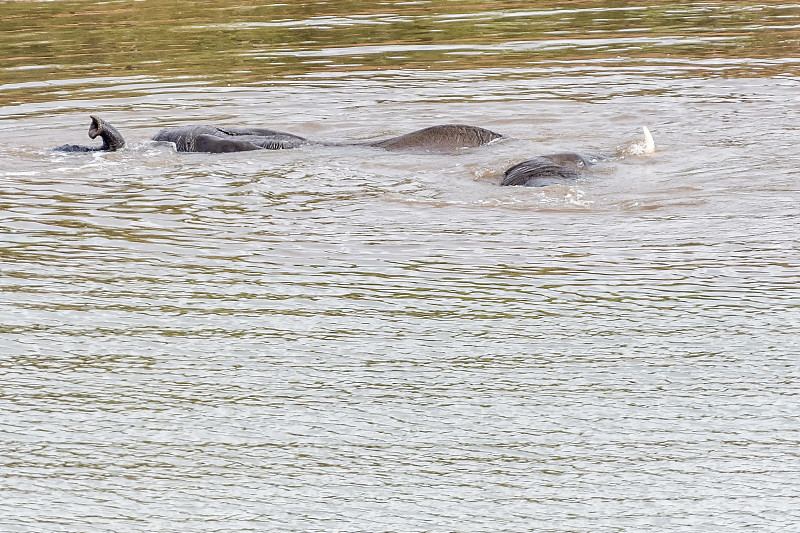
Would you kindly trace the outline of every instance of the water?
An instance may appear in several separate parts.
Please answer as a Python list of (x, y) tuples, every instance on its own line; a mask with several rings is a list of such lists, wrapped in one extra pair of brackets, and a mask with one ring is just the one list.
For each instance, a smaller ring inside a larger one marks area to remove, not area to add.
[[(796, 4), (619, 2), (344, 2), (249, 5), (236, 0), (185, 3), (147, 2), (0, 2), (0, 407), (0, 530), (5, 531), (689, 531), (800, 531), (797, 397), (800, 314), (797, 196), (800, 8)], [(389, 154), (366, 148), (307, 147), (296, 150), (220, 155), (178, 154), (147, 140), (162, 127), (196, 123), (268, 126), (317, 139), (361, 142), (450, 121), (484, 126), (512, 138), (490, 146), (448, 154)], [(659, 151), (606, 164), (579, 182), (536, 189), (497, 186), (503, 170), (524, 158), (559, 150), (611, 151), (637, 136), (640, 125), (650, 126)], [(63, 143), (86, 143), (90, 112), (116, 124), (130, 145), (122, 152), (77, 155), (49, 151)]]

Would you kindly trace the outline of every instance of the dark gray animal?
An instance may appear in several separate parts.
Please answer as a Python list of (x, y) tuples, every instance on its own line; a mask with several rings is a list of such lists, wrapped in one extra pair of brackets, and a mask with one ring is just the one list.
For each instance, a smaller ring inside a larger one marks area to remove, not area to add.
[[(178, 152), (191, 152), (222, 153), (265, 149), (270, 150), (289, 149), (312, 144), (318, 145), (347, 146), (347, 144), (314, 141), (289, 133), (263, 128), (235, 127), (218, 127), (202, 125), (193, 125), (183, 127), (163, 129), (153, 137), (153, 141), (172, 142)], [(410, 150), (443, 151), (481, 146), (504, 136), (486, 129), (464, 125), (441, 125), (427, 128), (407, 134), (383, 140), (348, 144), (352, 146), (370, 146), (392, 151)], [(113, 151), (122, 148), (125, 143), (118, 131), (109, 124), (96, 116), (91, 116), (92, 121), (88, 135), (93, 139), (100, 135), (103, 140), (102, 146), (63, 145), (54, 150), (70, 152)]]
[(407, 134), (379, 141), (360, 143), (360, 144), (392, 151), (413, 150), (440, 151), (449, 151), (461, 148), (469, 148), (482, 146), (498, 139), (505, 138), (501, 134), (479, 127), (464, 125), (440, 125), (430, 127)]
[(517, 186), (540, 187), (576, 179), (582, 176), (584, 170), (607, 158), (599, 155), (584, 155), (576, 153), (559, 153), (540, 156), (519, 163), (506, 170), (501, 185), (506, 186)]
[[(334, 146), (367, 146), (393, 151), (451, 151), (457, 149), (483, 146), (505, 136), (480, 127), (450, 124), (430, 127), (407, 134), (382, 140), (359, 143), (342, 144), (313, 141), (289, 133), (263, 128), (233, 127), (219, 127), (200, 125), (163, 129), (154, 136), (152, 140), (173, 143), (178, 152), (190, 152), (222, 153), (257, 150), (271, 150), (290, 149), (312, 144)], [(610, 158), (597, 155), (583, 155), (575, 153), (559, 153), (535, 157), (517, 164), (506, 170), (501, 185), (539, 187), (576, 179), (582, 175), (583, 171), (601, 160)], [(103, 142), (101, 146), (62, 145), (54, 150), (70, 152), (113, 151), (123, 148), (126, 142), (115, 128), (96, 116), (91, 116), (89, 137), (93, 139), (100, 135)], [(649, 131), (644, 127), (645, 140), (641, 143), (631, 143), (620, 155), (647, 153), (654, 151), (654, 143)]]
[(194, 152), (221, 153), (267, 149), (271, 150), (290, 149), (313, 143), (305, 138), (291, 134), (270, 129), (256, 128), (218, 127), (199, 125), (176, 128), (163, 129), (153, 137), (153, 141), (172, 142), (178, 152)]
[(622, 158), (628, 156), (655, 152), (655, 144), (648, 127), (642, 126), (643, 140), (630, 142), (620, 147), (614, 156), (593, 154), (561, 153), (539, 156), (514, 165), (506, 170), (501, 185), (506, 186), (517, 186), (540, 187), (559, 183), (563, 183), (580, 178), (585, 170), (601, 161)]
[[(200, 152), (217, 153), (263, 149), (275, 150), (296, 148), (308, 144), (339, 146), (347, 146), (347, 144), (312, 141), (296, 135), (268, 129), (201, 126), (187, 126), (178, 128), (164, 129), (154, 136), (152, 140), (173, 142), (179, 152)], [(467, 125), (443, 125), (426, 128), (409, 134), (378, 141), (348, 144), (376, 147), (391, 151), (410, 150), (442, 151), (481, 146), (504, 136), (485, 129)]]

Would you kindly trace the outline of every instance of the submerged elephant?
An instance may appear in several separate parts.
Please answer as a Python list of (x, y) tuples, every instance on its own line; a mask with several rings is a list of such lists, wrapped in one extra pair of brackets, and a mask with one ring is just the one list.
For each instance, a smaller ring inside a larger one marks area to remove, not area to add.
[[(443, 125), (430, 127), (407, 134), (382, 140), (359, 143), (331, 143), (311, 140), (289, 133), (263, 128), (237, 127), (218, 127), (202, 125), (194, 125), (182, 127), (163, 129), (154, 136), (152, 140), (173, 143), (177, 151), (184, 152), (222, 153), (265, 149), (270, 150), (289, 149), (307, 145), (348, 146), (367, 146), (397, 151), (402, 150), (415, 150), (442, 151), (481, 146), (505, 136), (486, 129), (467, 125)], [(112, 125), (96, 116), (91, 116), (89, 137), (93, 139), (100, 136), (103, 142), (102, 146), (63, 145), (54, 150), (76, 152), (101, 151), (115, 151), (126, 145), (123, 137)]]
[[(264, 128), (234, 127), (219, 127), (199, 125), (162, 129), (151, 140), (173, 143), (178, 152), (222, 153), (257, 150), (274, 150), (295, 148), (306, 145), (347, 146), (367, 146), (393, 151), (411, 150), (444, 151), (482, 146), (506, 137), (481, 127), (453, 124), (434, 126), (403, 135), (382, 140), (358, 143), (330, 143), (310, 140), (293, 134)], [(560, 153), (540, 156), (519, 163), (506, 170), (501, 185), (514, 186), (542, 186), (579, 178), (583, 170), (602, 160), (612, 158), (607, 156)], [(125, 144), (123, 137), (113, 126), (93, 114), (88, 134), (90, 138), (102, 137), (102, 146), (64, 145), (54, 150), (69, 152), (114, 151), (122, 148)], [(623, 152), (628, 154), (647, 153), (654, 151), (654, 142), (647, 128), (643, 127), (645, 141), (630, 144)]]
[(540, 187), (576, 179), (583, 175), (583, 171), (604, 160), (619, 159), (626, 156), (650, 153), (655, 152), (655, 144), (648, 127), (642, 126), (643, 140), (628, 143), (617, 150), (616, 155), (584, 154), (570, 152), (551, 154), (536, 157), (519, 163), (507, 169), (501, 182), (502, 186), (517, 186)]

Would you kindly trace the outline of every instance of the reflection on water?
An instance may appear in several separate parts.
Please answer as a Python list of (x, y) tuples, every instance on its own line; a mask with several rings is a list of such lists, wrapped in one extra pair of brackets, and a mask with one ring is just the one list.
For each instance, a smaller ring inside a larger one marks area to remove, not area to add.
[[(685, 531), (790, 530), (797, 522), (797, 411), (800, 310), (797, 198), (797, 6), (735, 2), (344, 2), (276, 4), (64, 1), (0, 3), (0, 241), (0, 531), (635, 531), (654, 528)], [(223, 155), (181, 154), (147, 141), (162, 126), (191, 123), (260, 124), (323, 140), (361, 141), (451, 121), (479, 125), (509, 135), (502, 143), (452, 154), (407, 154), (325, 146)], [(537, 189), (497, 186), (502, 169), (532, 155), (563, 150), (612, 151), (645, 124), (654, 131), (658, 153), (603, 164), (584, 180)], [(130, 146), (116, 153), (66, 154), (48, 150), (63, 143), (85, 143), (90, 111), (117, 125)]]
[(713, 74), (762, 75), (797, 71), (796, 42), (800, 38), (799, 7), (794, 4), (765, 5), (747, 2), (704, 2), (691, 4), (608, 2), (594, 0), (570, 2), (567, 10), (558, 2), (511, 2), (478, 4), (446, 1), (404, 2), (335, 2), (279, 3), (246, 7), (235, 1), (186, 3), (177, 8), (171, 2), (5, 2), (0, 5), (0, 47), (8, 57), (0, 74), (3, 103), (60, 98), (57, 86), (37, 83), (54, 79), (81, 79), (84, 86), (106, 85), (96, 78), (125, 75), (201, 79), (238, 85), (319, 72), (377, 71), (396, 68), (434, 70), (524, 67), (530, 65), (562, 67), (565, 63), (592, 70), (624, 61), (625, 66), (670, 66), (684, 70), (704, 69)]

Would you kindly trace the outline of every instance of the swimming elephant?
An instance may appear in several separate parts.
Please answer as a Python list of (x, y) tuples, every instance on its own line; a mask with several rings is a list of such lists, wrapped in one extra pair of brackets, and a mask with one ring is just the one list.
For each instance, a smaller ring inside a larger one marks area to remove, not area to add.
[(383, 140), (363, 143), (358, 144), (392, 151), (411, 150), (442, 151), (449, 151), (460, 148), (470, 148), (482, 146), (505, 136), (483, 128), (465, 125), (454, 125), (450, 124), (430, 127), (407, 134)]
[(539, 187), (575, 179), (582, 177), (582, 171), (607, 158), (597, 155), (584, 155), (576, 153), (557, 153), (533, 158), (519, 163), (506, 170), (501, 185), (508, 186), (526, 186)]
[[(225, 153), (242, 151), (291, 149), (306, 145), (347, 146), (367, 146), (393, 151), (411, 150), (442, 151), (483, 146), (505, 136), (480, 127), (450, 124), (430, 127), (407, 134), (376, 141), (344, 144), (314, 141), (289, 133), (263, 128), (235, 127), (220, 127), (197, 125), (163, 129), (154, 136), (152, 140), (172, 143), (179, 152)], [(601, 155), (585, 155), (574, 153), (559, 153), (540, 156), (519, 163), (506, 170), (501, 185), (538, 187), (575, 179), (581, 177), (584, 170), (602, 160), (615, 158)], [(70, 152), (114, 151), (124, 147), (125, 141), (115, 128), (93, 114), (88, 136), (93, 139), (100, 135), (103, 142), (101, 146), (62, 145), (54, 150)], [(648, 128), (643, 127), (644, 141), (630, 144), (619, 152), (616, 157), (654, 151), (654, 144)]]
[(335, 146), (370, 146), (392, 151), (409, 150), (444, 151), (481, 146), (504, 136), (482, 128), (464, 125), (441, 125), (427, 128), (404, 135), (382, 140), (360, 143), (334, 143), (314, 141), (295, 135), (270, 129), (200, 126), (188, 126), (161, 130), (152, 139), (156, 141), (165, 141), (174, 143), (178, 152), (200, 152), (217, 153), (263, 149), (275, 150), (280, 149), (290, 149), (309, 144)]
[(164, 129), (157, 133), (151, 140), (173, 143), (177, 151), (184, 152), (222, 153), (265, 149), (269, 150), (290, 149), (309, 144), (317, 144), (302, 137), (287, 133), (269, 129), (259, 128), (216, 127), (201, 125)]
[(631, 155), (637, 155), (655, 152), (655, 144), (648, 127), (642, 126), (643, 140), (630, 142), (619, 148), (615, 155), (583, 154), (569, 152), (539, 156), (516, 164), (506, 170), (501, 185), (506, 186), (517, 186), (540, 187), (558, 183), (562, 183), (582, 177), (584, 171), (601, 161), (618, 159)]
[[(443, 151), (482, 146), (504, 136), (483, 128), (464, 125), (443, 125), (430, 127), (407, 134), (378, 141), (345, 144), (314, 141), (289, 133), (263, 128), (237, 127), (218, 127), (202, 125), (193, 125), (183, 127), (163, 129), (154, 136), (151, 140), (173, 143), (178, 152), (190, 152), (221, 153), (266, 149), (273, 150), (296, 148), (305, 145), (354, 146), (369, 146), (391, 151), (410, 150)], [(89, 136), (93, 139), (100, 135), (104, 143), (100, 146), (63, 145), (54, 150), (71, 152), (114, 151), (124, 147), (125, 141), (116, 129), (108, 123), (96, 116), (92, 115)]]

